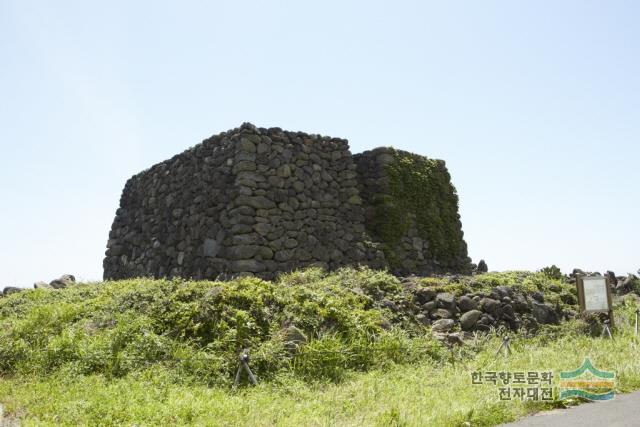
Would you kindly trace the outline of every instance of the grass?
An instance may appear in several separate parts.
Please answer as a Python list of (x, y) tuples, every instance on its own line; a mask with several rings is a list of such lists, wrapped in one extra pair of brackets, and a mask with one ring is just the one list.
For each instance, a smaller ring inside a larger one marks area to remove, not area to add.
[(24, 414), (23, 425), (225, 425), (293, 426), (306, 425), (327, 425), (488, 426), (510, 421), (534, 411), (563, 406), (563, 402), (541, 403), (499, 400), (498, 388), (492, 385), (471, 385), (471, 373), (480, 370), (503, 371), (554, 370), (574, 370), (588, 355), (598, 368), (617, 371), (619, 393), (640, 388), (640, 360), (637, 356), (639, 344), (630, 334), (618, 335), (614, 341), (571, 334), (563, 338), (550, 340), (544, 337), (527, 340), (517, 339), (513, 342), (514, 352), (509, 358), (494, 356), (500, 341), (495, 338), (489, 341), (474, 359), (442, 364), (430, 362), (395, 366), (369, 372), (352, 374), (340, 383), (306, 383), (296, 378), (283, 378), (234, 392), (225, 388), (178, 384), (165, 369), (153, 369), (113, 380), (100, 375), (69, 377), (62, 374), (46, 378), (24, 377), (0, 381), (0, 394), (9, 413)]
[[(496, 385), (471, 385), (471, 373), (477, 371), (555, 371), (576, 369), (587, 356), (600, 369), (617, 371), (617, 391), (624, 392), (640, 388), (639, 344), (628, 321), (636, 308), (632, 300), (617, 308), (619, 330), (614, 341), (587, 336), (588, 327), (580, 319), (544, 329), (534, 337), (513, 336), (511, 357), (494, 357), (500, 342), (496, 335), (450, 350), (436, 343), (428, 329), (417, 326), (410, 314), (411, 300), (397, 280), (385, 273), (365, 270), (346, 270), (329, 274), (316, 270), (294, 273), (273, 284), (249, 278), (226, 283), (137, 280), (80, 285), (61, 291), (34, 290), (0, 299), (0, 400), (8, 416), (19, 419), (23, 425), (214, 425), (273, 425), (488, 426), (506, 422), (535, 411), (564, 406), (567, 402), (500, 401)], [(569, 291), (566, 284), (531, 273), (494, 273), (463, 280), (477, 292), (501, 285), (518, 286), (559, 296)], [(259, 376), (260, 385), (232, 390), (238, 347), (248, 343), (253, 352), (252, 367)], [(282, 340), (281, 329), (294, 324), (308, 336), (308, 343), (292, 350)], [(409, 313), (404, 317), (381, 307), (382, 299), (392, 299)], [(445, 280), (426, 284), (444, 289), (460, 284)]]
[[(0, 300), (0, 374), (17, 375), (32, 373), (48, 376), (62, 370), (69, 375), (102, 374), (109, 378), (118, 378), (157, 365), (171, 368), (184, 382), (223, 386), (230, 386), (237, 364), (237, 354), (243, 348), (251, 348), (254, 365), (263, 378), (269, 379), (285, 371), (313, 380), (339, 380), (347, 371), (367, 371), (388, 362), (409, 362), (424, 355), (439, 359), (442, 352), (435, 340), (430, 338), (408, 310), (406, 315), (398, 315), (380, 307), (383, 299), (395, 299), (398, 304), (410, 304), (397, 279), (383, 272), (350, 269), (328, 274), (316, 269), (286, 275), (277, 283), (248, 278), (227, 282), (137, 279), (97, 284), (81, 284), (59, 291), (39, 289), (22, 292)], [(288, 345), (286, 332), (294, 326), (307, 337), (308, 344), (293, 349)], [(411, 348), (410, 353), (397, 348)]]

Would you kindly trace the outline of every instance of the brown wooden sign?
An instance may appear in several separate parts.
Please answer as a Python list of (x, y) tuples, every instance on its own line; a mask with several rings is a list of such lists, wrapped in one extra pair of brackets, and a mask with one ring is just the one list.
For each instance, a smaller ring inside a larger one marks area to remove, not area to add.
[(577, 278), (576, 282), (578, 295), (578, 300), (581, 312), (592, 313), (608, 313), (611, 322), (613, 323), (613, 309), (611, 288), (609, 278), (601, 276), (584, 276)]

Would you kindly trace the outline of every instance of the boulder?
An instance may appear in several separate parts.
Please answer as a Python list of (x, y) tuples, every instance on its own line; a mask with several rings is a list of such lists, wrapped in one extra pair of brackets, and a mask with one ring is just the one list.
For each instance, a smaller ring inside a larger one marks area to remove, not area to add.
[(476, 329), (482, 331), (488, 331), (495, 322), (495, 320), (492, 316), (487, 314), (483, 314), (479, 320), (477, 322), (475, 326)]
[(393, 312), (398, 312), (399, 310), (399, 308), (396, 303), (392, 301), (387, 299), (383, 299), (380, 304), (381, 304), (381, 306), (386, 308), (392, 311)]
[(450, 311), (451, 310), (441, 308), (437, 308), (434, 312), (431, 313), (431, 318), (434, 319), (449, 319), (453, 318), (455, 314)]
[(281, 332), (285, 348), (290, 352), (295, 352), (299, 347), (307, 342), (307, 336), (298, 328), (294, 326), (289, 326), (281, 330)]
[(422, 307), (425, 312), (429, 312), (434, 311), (437, 307), (437, 302), (435, 301), (431, 301), (426, 303), (422, 306)]
[(60, 289), (65, 288), (69, 285), (75, 283), (75, 278), (74, 276), (69, 274), (65, 274), (60, 277), (60, 278), (52, 280), (49, 284), (49, 286), (55, 289)]
[(435, 299), (436, 295), (436, 292), (432, 289), (422, 287), (424, 288), (419, 288), (416, 292), (416, 297), (417, 301), (421, 304), (424, 304)]
[(538, 323), (543, 324), (555, 324), (559, 323), (558, 317), (554, 309), (548, 305), (537, 302), (532, 302), (532, 312), (533, 316)]
[(623, 293), (628, 292), (632, 290), (634, 286), (634, 284), (638, 279), (635, 275), (631, 274), (630, 274), (623, 280), (619, 281), (617, 285), (616, 290), (618, 293)]
[(497, 295), (499, 295), (499, 299), (502, 299), (510, 297), (513, 295), (513, 289), (507, 286), (498, 286), (492, 290), (492, 293), (494, 293)]
[(544, 294), (538, 291), (531, 293), (531, 298), (535, 301), (539, 303), (544, 303)]
[(438, 293), (436, 297), (437, 304), (439, 308), (442, 308), (455, 311), (456, 307), (455, 298), (453, 294), (447, 293)]
[(5, 296), (12, 294), (21, 292), (25, 289), (16, 287), (10, 286), (7, 287), (5, 287), (2, 293)]
[(426, 326), (430, 325), (431, 323), (429, 317), (424, 314), (420, 313), (421, 314), (416, 315), (416, 320), (420, 323)]
[(497, 315), (499, 311), (500, 307), (500, 303), (496, 300), (491, 298), (482, 298), (479, 305), (481, 310), (486, 313), (493, 315)]
[(435, 332), (447, 332), (451, 330), (454, 326), (455, 325), (455, 321), (451, 319), (442, 319), (435, 321), (432, 325), (432, 331)]
[(501, 307), (501, 314), (502, 318), (504, 318), (510, 321), (512, 321), (516, 319), (516, 318), (513, 306), (510, 304), (504, 303)]
[(465, 296), (460, 297), (458, 300), (458, 307), (461, 312), (467, 312), (472, 310), (476, 310), (478, 306), (477, 302), (471, 298), (465, 295)]
[(34, 289), (52, 289), (52, 288), (48, 283), (41, 281), (39, 281), (34, 283)]
[(460, 323), (462, 331), (472, 331), (478, 321), (482, 315), (481, 311), (474, 309), (466, 312), (460, 317)]
[(519, 293), (514, 296), (513, 303), (514, 310), (518, 313), (524, 313), (529, 311), (530, 309), (529, 305), (525, 296)]

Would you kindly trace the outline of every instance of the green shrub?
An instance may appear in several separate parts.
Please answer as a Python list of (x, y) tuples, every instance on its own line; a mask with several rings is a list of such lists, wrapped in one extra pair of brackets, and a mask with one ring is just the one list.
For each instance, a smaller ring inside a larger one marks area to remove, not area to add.
[(563, 280), (564, 276), (559, 268), (555, 265), (553, 265), (540, 269), (539, 272), (548, 277), (552, 279), (559, 280)]
[[(300, 375), (308, 381), (322, 380), (339, 381), (350, 371), (364, 371), (424, 360), (441, 361), (451, 357), (442, 353), (442, 346), (431, 339), (427, 330), (414, 316), (419, 312), (412, 293), (390, 274), (365, 268), (347, 268), (328, 273), (315, 267), (282, 275), (273, 283), (250, 277), (226, 282), (139, 279), (75, 285), (63, 290), (29, 290), (0, 299), (0, 375), (73, 373), (77, 375), (97, 374), (112, 378), (135, 375), (155, 369), (166, 370), (183, 382), (210, 385), (227, 385), (232, 382), (238, 365), (238, 353), (245, 348), (251, 349), (251, 365), (262, 380), (274, 380), (285, 374)], [(576, 301), (575, 288), (562, 280), (554, 279), (543, 273), (505, 272), (464, 277), (424, 278), (419, 281), (421, 285), (460, 295), (467, 292), (490, 293), (495, 286), (508, 286), (524, 292), (543, 291), (548, 303), (571, 307)], [(283, 330), (295, 325), (308, 339), (294, 350), (284, 341)]]
[[(261, 378), (274, 378), (280, 373), (289, 371), (299, 373), (308, 379), (338, 379), (349, 370), (367, 370), (390, 361), (401, 363), (410, 359), (399, 349), (393, 350), (394, 339), (382, 326), (412, 321), (381, 307), (380, 300), (386, 297), (402, 303), (407, 298), (396, 278), (384, 272), (367, 269), (344, 269), (329, 274), (317, 268), (282, 275), (276, 283), (253, 278), (243, 278), (227, 282), (139, 279), (107, 282), (100, 284), (78, 284), (62, 290), (29, 290), (0, 300), (0, 373), (7, 375), (26, 373), (52, 374), (59, 371), (120, 377), (162, 366), (177, 372), (184, 381), (208, 384), (224, 384), (232, 381), (238, 364), (238, 354), (243, 347), (251, 349), (252, 365)], [(296, 352), (289, 351), (280, 331), (290, 325), (298, 327), (310, 340)], [(423, 333), (421, 328), (407, 328), (408, 333)], [(402, 341), (402, 346), (410, 342), (408, 334)]]

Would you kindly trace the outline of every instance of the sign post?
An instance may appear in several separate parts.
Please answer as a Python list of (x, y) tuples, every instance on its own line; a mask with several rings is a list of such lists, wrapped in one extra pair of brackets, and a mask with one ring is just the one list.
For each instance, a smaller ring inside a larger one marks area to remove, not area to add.
[(609, 324), (614, 327), (613, 309), (611, 289), (608, 277), (598, 276), (583, 276), (577, 278), (576, 283), (578, 294), (578, 299), (581, 312), (592, 313), (607, 313), (609, 318)]

